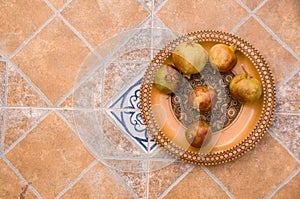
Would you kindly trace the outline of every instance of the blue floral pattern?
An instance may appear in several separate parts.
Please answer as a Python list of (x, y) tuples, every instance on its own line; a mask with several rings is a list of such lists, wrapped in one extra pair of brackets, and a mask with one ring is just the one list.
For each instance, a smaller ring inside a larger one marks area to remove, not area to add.
[(122, 95), (118, 98), (109, 106), (110, 110), (110, 114), (113, 118), (118, 124), (120, 128), (137, 142), (140, 147), (146, 152), (150, 152), (157, 146), (153, 139), (149, 137), (145, 124), (143, 123), (142, 116), (140, 110), (140, 86), (143, 78), (139, 78), (135, 83), (128, 87)]

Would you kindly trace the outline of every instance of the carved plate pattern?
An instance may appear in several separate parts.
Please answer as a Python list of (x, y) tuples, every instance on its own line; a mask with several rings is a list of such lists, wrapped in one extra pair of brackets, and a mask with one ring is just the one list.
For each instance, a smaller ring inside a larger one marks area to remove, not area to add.
[[(178, 159), (192, 164), (205, 165), (213, 165), (222, 164), (237, 159), (254, 148), (257, 143), (261, 140), (269, 128), (273, 120), (276, 103), (276, 94), (274, 77), (267, 62), (261, 54), (248, 42), (238, 36), (233, 34), (215, 30), (199, 30), (201, 31), (192, 32), (181, 36), (169, 43), (156, 54), (145, 72), (141, 87), (140, 103), (142, 116), (149, 133), (157, 144)], [(237, 50), (244, 54), (254, 65), (259, 75), (263, 85), (263, 101), (261, 114), (256, 125), (245, 139), (238, 144), (225, 150), (207, 154), (201, 154), (188, 150), (184, 149), (173, 142), (162, 132), (154, 118), (151, 102), (152, 85), (155, 73), (158, 69), (165, 61), (179, 44), (192, 39), (194, 42), (212, 42), (223, 43), (228, 45), (235, 44), (237, 48)]]

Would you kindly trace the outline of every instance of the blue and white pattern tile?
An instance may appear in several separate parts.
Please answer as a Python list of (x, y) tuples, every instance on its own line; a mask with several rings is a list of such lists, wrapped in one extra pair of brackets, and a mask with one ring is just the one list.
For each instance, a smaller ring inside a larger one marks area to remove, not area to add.
[(129, 85), (122, 94), (118, 96), (117, 95), (116, 100), (113, 101), (107, 106), (111, 109), (140, 109), (140, 103), (139, 99), (140, 95), (140, 87), (142, 80), (142, 78), (138, 78), (138, 80), (134, 83)]
[(113, 119), (118, 126), (120, 130), (132, 138), (139, 147), (146, 153), (150, 152), (150, 154), (153, 149), (155, 149), (157, 145), (156, 144), (148, 135), (148, 133), (146, 127), (143, 122), (141, 117), (142, 117), (140, 112), (132, 110), (134, 111), (127, 110), (129, 111), (124, 111), (110, 110), (107, 114)]
[[(129, 85), (127, 89), (123, 90), (121, 94), (111, 102), (107, 111), (108, 115), (113, 119), (121, 130), (132, 138), (145, 152), (150, 152), (154, 150), (157, 146), (153, 140), (149, 138), (147, 130), (145, 124), (143, 123), (142, 116), (140, 110), (140, 86), (142, 82), (142, 78), (140, 75), (133, 84)], [(121, 112), (118, 110), (122, 110)]]

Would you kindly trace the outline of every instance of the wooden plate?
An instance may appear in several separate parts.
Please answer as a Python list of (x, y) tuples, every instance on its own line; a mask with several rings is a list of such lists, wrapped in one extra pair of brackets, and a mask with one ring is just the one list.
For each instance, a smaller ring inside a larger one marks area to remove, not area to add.
[[(169, 153), (178, 159), (182, 160), (189, 163), (203, 165), (212, 165), (221, 164), (238, 158), (255, 147), (267, 131), (273, 119), (276, 103), (276, 94), (274, 78), (268, 64), (261, 54), (248, 42), (236, 35), (220, 31), (212, 30), (202, 30), (183, 35), (172, 41), (159, 51), (153, 59), (145, 72), (141, 86), (140, 103), (143, 120), (150, 135), (160, 147), (164, 148)], [(238, 58), (238, 63), (230, 73), (212, 73), (211, 68), (208, 61), (202, 74), (193, 75), (189, 82), (192, 85), (205, 83), (206, 80), (211, 84), (218, 84), (222, 78), (220, 89), (218, 93), (220, 99), (217, 111), (222, 110), (222, 115), (215, 120), (211, 120), (212, 116), (202, 115), (198, 116), (207, 121), (211, 125), (215, 125), (212, 144), (199, 150), (198, 148), (191, 147), (186, 140), (184, 132), (189, 122), (194, 118), (190, 113), (186, 114), (184, 106), (185, 94), (179, 95), (166, 95), (158, 91), (153, 84), (155, 73), (163, 63), (169, 62), (171, 54), (180, 43), (190, 40), (200, 43), (207, 51), (216, 43), (223, 43), (229, 45), (234, 44), (237, 49), (236, 54)], [(229, 83), (234, 75), (242, 73), (241, 65), (243, 65), (250, 74), (261, 81), (263, 86), (263, 94), (260, 100), (252, 103), (241, 104), (231, 97), (228, 88)], [(204, 77), (210, 77), (211, 80)], [(219, 121), (220, 125), (216, 125)]]

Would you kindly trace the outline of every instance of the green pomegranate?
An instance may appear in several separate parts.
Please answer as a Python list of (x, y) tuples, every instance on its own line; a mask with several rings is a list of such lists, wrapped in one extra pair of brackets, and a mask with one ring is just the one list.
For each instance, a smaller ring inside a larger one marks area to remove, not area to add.
[(157, 89), (166, 94), (170, 94), (174, 92), (182, 81), (182, 75), (175, 69), (171, 66), (166, 65), (162, 65), (157, 71), (155, 74), (154, 81), (154, 85), (155, 85)]
[(237, 58), (235, 53), (236, 49), (236, 47), (232, 45), (230, 46), (229, 46), (225, 44), (215, 44), (209, 51), (209, 59), (212, 66), (221, 72), (228, 72), (235, 66), (237, 62)]
[(206, 64), (208, 57), (206, 50), (198, 43), (191, 41), (187, 41), (189, 42), (184, 42), (178, 45), (172, 54), (173, 64), (174, 62), (175, 67), (180, 71), (188, 78), (193, 74), (195, 74), (201, 72), (204, 68)]
[(210, 140), (212, 136), (212, 132), (210, 127), (206, 122), (202, 121), (197, 121), (188, 126), (188, 127), (185, 132), (185, 136), (189, 144), (194, 147), (199, 148), (202, 146), (206, 146), (204, 145)]
[(235, 98), (242, 103), (243, 103), (253, 102), (261, 98), (262, 93), (262, 86), (261, 82), (257, 79), (249, 75), (248, 73), (242, 65), (242, 67), (245, 73), (236, 75), (231, 81), (229, 86), (231, 95)]

